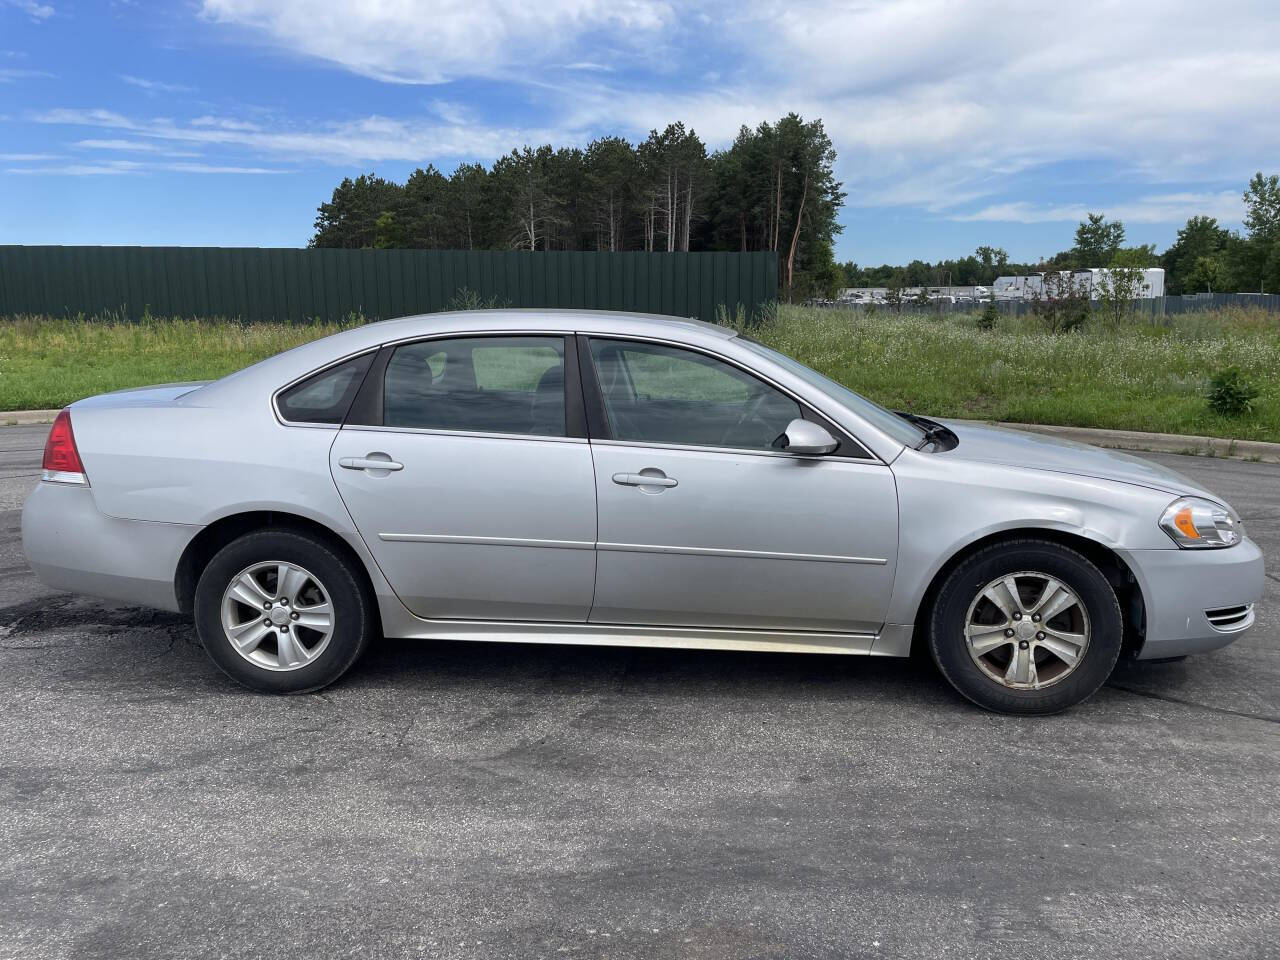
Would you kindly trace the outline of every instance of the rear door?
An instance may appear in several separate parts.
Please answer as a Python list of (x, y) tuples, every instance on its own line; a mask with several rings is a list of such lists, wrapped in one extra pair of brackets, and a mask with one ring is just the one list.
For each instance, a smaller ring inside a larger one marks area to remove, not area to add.
[(331, 471), (343, 499), (379, 567), (406, 606), (417, 616), (440, 619), (586, 621), (593, 595), (596, 518), (592, 457), (585, 435), (576, 357), (571, 338), (556, 334), (432, 338), (383, 349), (331, 450)]
[(591, 622), (875, 633), (885, 620), (897, 554), (897, 496), (890, 469), (848, 440), (846, 448), (826, 457), (794, 456), (779, 449), (776, 440), (793, 418), (817, 416), (788, 394), (722, 358), (670, 344), (591, 337), (583, 363), (591, 400), (605, 415), (600, 440), (593, 422), (593, 448), (599, 519), (596, 589)]

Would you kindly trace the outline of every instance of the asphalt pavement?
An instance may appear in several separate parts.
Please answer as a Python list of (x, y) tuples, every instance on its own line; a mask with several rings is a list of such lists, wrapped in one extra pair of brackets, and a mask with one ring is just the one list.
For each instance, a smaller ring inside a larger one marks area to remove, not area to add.
[[(252, 694), (230, 683), (204, 656), (187, 618), (50, 592), (34, 579), (20, 554), (20, 503), (35, 482), (47, 426), (0, 428), (0, 957), (301, 957), (609, 957), (613, 958), (1280, 957), (1280, 564), (1274, 561), (1254, 632), (1226, 650), (1172, 664), (1125, 664), (1091, 702), (1042, 720), (988, 715), (960, 700), (924, 660), (383, 641), (341, 682), (319, 694), (283, 699)], [(1280, 557), (1280, 465), (1152, 454), (1230, 499), (1269, 558)]]

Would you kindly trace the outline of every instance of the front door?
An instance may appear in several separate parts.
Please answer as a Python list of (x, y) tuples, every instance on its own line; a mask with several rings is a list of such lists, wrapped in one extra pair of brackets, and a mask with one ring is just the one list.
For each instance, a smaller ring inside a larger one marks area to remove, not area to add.
[[(420, 341), (397, 347), (387, 362), (371, 424), (347, 424), (339, 431), (330, 453), (332, 474), (349, 512), (384, 575), (406, 606), (419, 617), (448, 619), (586, 621), (591, 604), (594, 580), (595, 498), (591, 451), (581, 430), (572, 429), (566, 406), (566, 339), (562, 336), (484, 336)], [(575, 375), (569, 378), (573, 403), (581, 403)]]
[(655, 343), (593, 338), (590, 349), (613, 439), (592, 442), (599, 521), (595, 599), (591, 622), (875, 633), (884, 621), (893, 582), (897, 544), (897, 496), (891, 470), (877, 461), (838, 456), (806, 457), (787, 455), (775, 443), (790, 421), (806, 413), (794, 399), (726, 361), (699, 352)]

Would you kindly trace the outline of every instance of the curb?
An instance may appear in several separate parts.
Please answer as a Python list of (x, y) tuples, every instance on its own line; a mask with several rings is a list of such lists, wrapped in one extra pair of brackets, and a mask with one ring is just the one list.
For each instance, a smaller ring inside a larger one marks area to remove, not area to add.
[(0, 425), (11, 426), (51, 423), (61, 409), (46, 410), (0, 411)]
[(1106, 448), (1150, 452), (1158, 452), (1273, 463), (1280, 463), (1280, 443), (1189, 435), (1167, 434), (1125, 430), (1112, 430), (1067, 426), (972, 420), (959, 420), (956, 422), (991, 425), (1047, 435)]
[[(991, 425), (1052, 436), (1106, 448), (1203, 456), (1230, 459), (1280, 463), (1280, 443), (1189, 435), (1166, 434), (1124, 430), (1112, 430), (1067, 426), (943, 418), (962, 423)], [(0, 411), (0, 425), (14, 426), (50, 423), (60, 411), (54, 410)]]

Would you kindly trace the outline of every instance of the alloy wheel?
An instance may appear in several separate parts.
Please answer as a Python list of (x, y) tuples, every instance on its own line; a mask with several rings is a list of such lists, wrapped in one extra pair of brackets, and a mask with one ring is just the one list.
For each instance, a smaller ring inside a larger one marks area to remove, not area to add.
[(283, 561), (268, 561), (253, 564), (234, 576), (224, 591), (221, 606), (221, 623), (227, 640), (239, 655), (257, 666), (276, 671), (296, 670), (314, 661), (328, 645), (333, 632), (334, 618), (332, 603), (324, 586), (315, 576), (299, 565)]
[(1023, 571), (1002, 576), (986, 585), (970, 604), (965, 622), (965, 643), (971, 659), (987, 677), (1012, 690), (1040, 690), (1058, 683), (1074, 672), (1083, 660), (1091, 639), (1089, 617), (1079, 593), (1059, 579), (1041, 572)]

